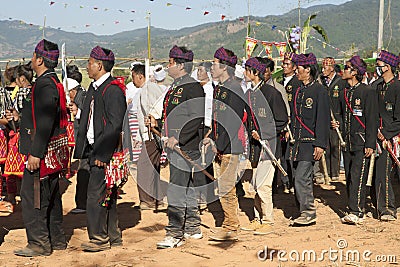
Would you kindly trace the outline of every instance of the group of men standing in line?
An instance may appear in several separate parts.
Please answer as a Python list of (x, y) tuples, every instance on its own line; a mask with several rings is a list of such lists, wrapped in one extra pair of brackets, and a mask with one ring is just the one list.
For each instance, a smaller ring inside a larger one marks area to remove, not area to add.
[[(174, 248), (184, 244), (186, 239), (202, 239), (196, 187), (209, 183), (202, 173), (217, 179), (218, 195), (224, 214), (222, 227), (212, 231), (208, 238), (217, 241), (236, 240), (239, 229), (262, 235), (273, 232), (273, 220), (272, 185), (280, 158), (292, 176), (283, 178), (284, 184), (293, 183), (299, 213), (293, 224), (306, 226), (316, 223), (316, 212), (313, 193), (314, 163), (325, 157), (331, 178), (339, 177), (338, 134), (342, 134), (345, 144), (343, 150), (348, 198), (348, 214), (341, 219), (343, 223), (357, 224), (362, 222), (365, 213), (366, 183), (371, 158), (378, 151), (373, 182), (378, 216), (383, 221), (397, 220), (390, 174), (392, 163), (390, 153), (398, 144), (397, 137), (400, 133), (399, 100), (400, 85), (395, 73), (400, 57), (382, 50), (376, 62), (376, 73), (384, 79), (374, 89), (362, 83), (367, 66), (358, 55), (345, 62), (342, 78), (332, 71), (335, 61), (331, 58), (324, 59), (322, 84), (315, 54), (286, 53), (283, 62), (285, 91), (270, 76), (274, 66), (270, 59), (253, 57), (246, 60), (243, 83), (234, 76), (237, 57), (232, 51), (222, 47), (216, 50), (209, 70), (211, 77), (206, 75), (199, 82), (190, 77), (193, 67), (194, 53), (185, 47), (174, 46), (169, 52), (168, 73), (173, 82), (165, 94), (146, 80), (145, 65), (138, 64), (131, 67), (132, 80), (135, 86), (142, 88), (138, 105), (139, 137), (144, 143), (138, 164), (138, 184), (141, 201), (150, 206), (162, 206), (165, 194), (168, 200), (166, 237), (157, 244), (157, 248)], [(62, 228), (62, 206), (56, 173), (40, 181), (40, 208), (35, 203), (34, 178), (52, 136), (64, 131), (63, 116), (66, 106), (58, 104), (63, 97), (54, 80), (59, 81), (53, 69), (57, 66), (59, 52), (56, 44), (43, 39), (36, 47), (32, 59), (32, 67), (37, 75), (27, 109), (23, 109), (21, 119), (21, 151), (28, 157), (21, 188), (23, 216), (28, 238), (28, 247), (15, 251), (15, 255), (26, 256), (50, 255), (53, 250), (66, 249), (67, 245)], [(82, 244), (83, 251), (96, 252), (123, 245), (116, 212), (117, 192), (113, 190), (108, 206), (101, 205), (98, 200), (106, 194), (105, 170), (118, 146), (127, 107), (125, 87), (110, 75), (116, 58), (111, 50), (97, 46), (91, 51), (87, 66), (89, 78), (93, 79), (81, 108), (70, 109), (79, 122), (74, 158), (87, 159), (90, 167), (86, 206), (89, 241)], [(253, 185), (257, 193), (254, 202), (256, 217), (248, 225), (240, 227), (238, 215), (238, 202), (235, 185), (238, 181), (239, 157), (246, 150), (253, 169)], [(163, 188), (159, 181), (159, 157), (163, 148), (168, 154), (170, 175), (168, 186)], [(210, 152), (212, 156), (212, 168), (204, 166)], [(8, 120), (20, 120), (9, 113)], [(243, 90), (243, 84), (248, 85), (247, 91)], [(202, 71), (199, 67), (198, 78)]]

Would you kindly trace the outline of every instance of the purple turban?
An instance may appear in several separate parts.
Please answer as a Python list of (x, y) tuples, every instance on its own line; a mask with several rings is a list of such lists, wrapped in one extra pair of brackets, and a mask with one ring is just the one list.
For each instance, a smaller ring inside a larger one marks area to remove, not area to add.
[(57, 49), (58, 50), (45, 51), (44, 46), (44, 39), (43, 39), (36, 45), (35, 50), (35, 52), (36, 54), (49, 59), (53, 61), (58, 61), (59, 55), (59, 50)]
[(100, 46), (97, 46), (93, 48), (90, 54), (90, 58), (91, 57), (97, 60), (106, 61), (114, 61), (115, 59), (114, 54), (110, 49), (110, 53), (107, 55)]
[(170, 58), (177, 58), (184, 59), (189, 61), (193, 61), (194, 54), (193, 53), (191, 50), (188, 50), (185, 54), (178, 46), (174, 45), (172, 49), (170, 50), (169, 55)]
[(253, 68), (260, 72), (262, 74), (264, 74), (266, 70), (266, 64), (263, 64), (259, 62), (256, 58), (248, 58), (250, 59), (246, 60), (245, 65), (246, 66)]
[(364, 75), (366, 71), (366, 65), (364, 61), (358, 56), (356, 55), (357, 56), (353, 56), (349, 61), (352, 65), (354, 67), (357, 69), (359, 74)]
[(229, 56), (226, 51), (223, 47), (221, 47), (215, 52), (214, 57), (215, 58), (219, 59), (219, 60), (228, 62), (232, 65), (236, 65), (237, 61), (237, 57), (236, 55), (232, 56)]
[(295, 61), (297, 66), (312, 65), (317, 64), (317, 60), (314, 54), (312, 53), (311, 53), (307, 55), (305, 54), (300, 54), (297, 56), (296, 57), (296, 61)]

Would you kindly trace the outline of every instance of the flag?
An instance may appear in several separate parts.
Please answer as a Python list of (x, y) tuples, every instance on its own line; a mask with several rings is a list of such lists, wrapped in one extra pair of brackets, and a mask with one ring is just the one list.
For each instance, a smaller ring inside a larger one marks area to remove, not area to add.
[(272, 42), (263, 41), (261, 42), (263, 46), (268, 57), (268, 58), (272, 58), (272, 46), (275, 44)]
[(205, 11), (203, 15), (208, 15), (210, 13), (207, 11)]
[(50, 3), (50, 7), (51, 6), (56, 3), (53, 1), (51, 1)]
[(275, 45), (279, 52), (280, 57), (283, 57), (286, 50), (286, 44), (287, 46), (286, 42), (275, 42), (274, 45)]
[(250, 58), (256, 46), (258, 41), (255, 39), (250, 37), (246, 37), (245, 48), (246, 46), (246, 54), (247, 58)]
[(221, 15), (221, 20), (223, 20), (227, 17), (225, 15)]
[(165, 4), (168, 6), (169, 6), (173, 5), (170, 3)]

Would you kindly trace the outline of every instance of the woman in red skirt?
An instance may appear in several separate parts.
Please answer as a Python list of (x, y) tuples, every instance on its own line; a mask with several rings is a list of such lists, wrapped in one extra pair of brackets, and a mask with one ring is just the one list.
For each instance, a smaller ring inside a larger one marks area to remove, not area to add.
[[(18, 192), (18, 185), (22, 179), (25, 166), (26, 157), (19, 153), (19, 128), (13, 126), (9, 133), (8, 152), (7, 157), (5, 162), (4, 175), (7, 180), (8, 200), (15, 205), (15, 197)], [(30, 66), (30, 63), (24, 65), (19, 65), (16, 69), (16, 82), (19, 87), (18, 91), (13, 99), (14, 116), (17, 117), (22, 108), (22, 104), (24, 99), (30, 96), (31, 89), (32, 85), (31, 85), (33, 77), (33, 72)]]

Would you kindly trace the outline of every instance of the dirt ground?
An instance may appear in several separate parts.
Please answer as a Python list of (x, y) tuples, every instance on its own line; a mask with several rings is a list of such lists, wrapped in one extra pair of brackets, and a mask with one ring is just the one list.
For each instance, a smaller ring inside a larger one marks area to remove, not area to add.
[[(164, 228), (167, 223), (167, 217), (165, 212), (142, 211), (137, 208), (138, 198), (135, 179), (130, 179), (123, 189), (126, 194), (121, 195), (118, 205), (119, 220), (125, 246), (98, 253), (89, 253), (81, 251), (80, 244), (88, 240), (86, 228), (86, 214), (76, 215), (69, 213), (74, 207), (75, 177), (71, 178), (71, 183), (63, 194), (64, 216), (64, 228), (69, 243), (66, 251), (55, 251), (51, 256), (28, 258), (14, 256), (13, 250), (26, 246), (26, 237), (21, 214), (21, 208), (19, 204), (12, 215), (0, 217), (0, 266), (148, 266), (392, 266), (400, 264), (400, 221), (385, 223), (371, 217), (367, 218), (363, 225), (355, 226), (341, 224), (340, 219), (345, 209), (346, 193), (342, 173), (341, 180), (330, 185), (316, 185), (314, 189), (317, 208), (317, 224), (307, 227), (290, 227), (290, 217), (297, 213), (293, 194), (284, 194), (280, 188), (274, 196), (275, 214), (274, 233), (262, 236), (256, 236), (249, 232), (241, 231), (237, 242), (219, 242), (209, 241), (210, 230), (221, 223), (221, 212), (216, 204), (203, 211), (201, 217), (204, 237), (199, 240), (189, 240), (184, 246), (174, 249), (160, 250), (156, 249), (156, 243), (164, 238), (165, 233)], [(253, 215), (253, 200), (254, 194), (246, 181), (245, 183), (246, 195), (240, 199), (240, 223), (245, 226)], [(167, 173), (168, 169), (163, 169), (163, 173)]]

